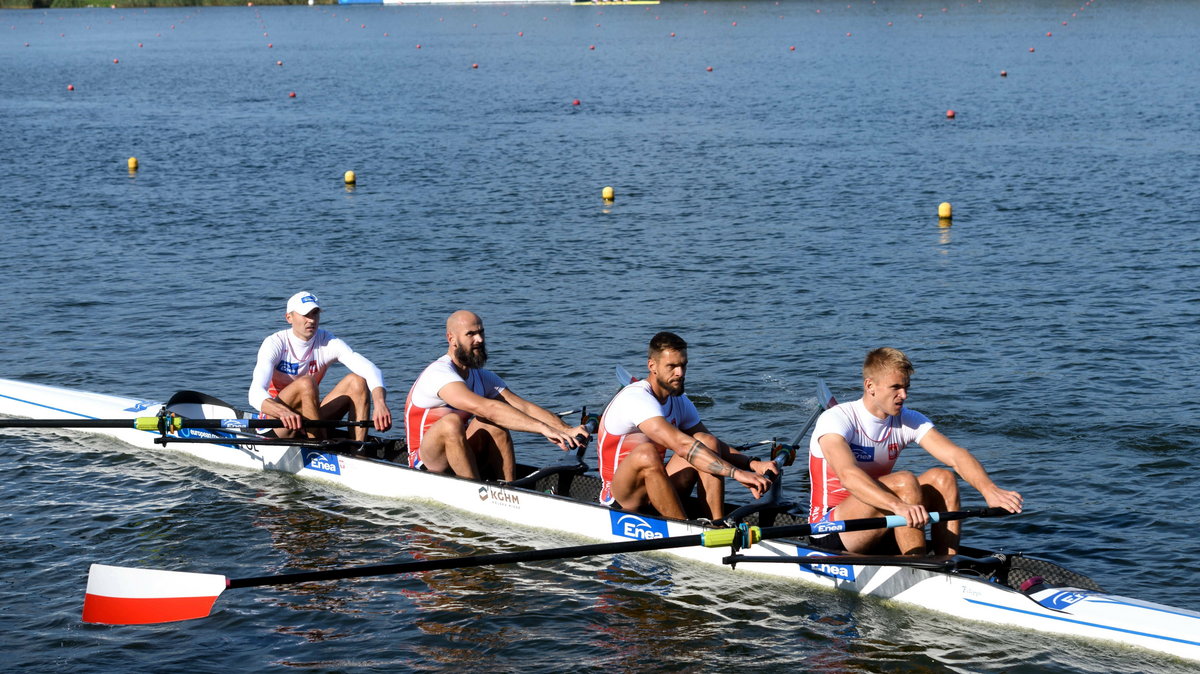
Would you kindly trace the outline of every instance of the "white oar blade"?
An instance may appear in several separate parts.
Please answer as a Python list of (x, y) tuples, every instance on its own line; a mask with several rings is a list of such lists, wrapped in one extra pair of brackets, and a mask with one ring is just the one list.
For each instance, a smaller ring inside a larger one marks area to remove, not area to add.
[(178, 621), (209, 616), (216, 598), (226, 589), (227, 579), (220, 575), (133, 568), (91, 564), (82, 617), (86, 623), (117, 624), (145, 624)]
[(823, 409), (830, 409), (838, 404), (837, 400), (824, 380), (818, 378), (818, 399)]

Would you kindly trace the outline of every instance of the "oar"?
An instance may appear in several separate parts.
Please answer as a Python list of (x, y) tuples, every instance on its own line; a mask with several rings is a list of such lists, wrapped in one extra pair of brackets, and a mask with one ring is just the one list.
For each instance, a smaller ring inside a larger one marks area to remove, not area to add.
[[(282, 420), (276, 419), (190, 419), (179, 417), (160, 417), (156, 416), (118, 419), (0, 419), (0, 427), (59, 428), (130, 428), (146, 431), (161, 431), (165, 420), (167, 431), (176, 431), (184, 428), (197, 429), (231, 429), (280, 428), (284, 426)], [(355, 421), (339, 420), (316, 420), (304, 419), (303, 426), (313, 428), (326, 428), (348, 426), (365, 426), (369, 427), (374, 423), (370, 420)]]
[[(774, 442), (771, 456), (773, 460), (779, 457), (781, 448), (787, 451), (787, 456), (784, 460), (783, 467), (790, 466), (794, 461), (799, 444), (822, 412), (836, 405), (837, 401), (826, 384), (822, 379), (817, 379), (818, 407), (803, 426), (791, 444), (785, 447)], [(782, 466), (779, 475), (773, 475), (771, 489), (757, 499), (734, 510), (725, 517), (724, 522), (731, 525), (740, 522), (754, 513), (778, 504), (782, 494)]]
[[(805, 536), (814, 532), (855, 531), (906, 526), (905, 518), (893, 515), (864, 519), (762, 528), (748, 527), (709, 530), (700, 534), (654, 539), (645, 539), (537, 550), (424, 560), (235, 579), (216, 574), (180, 572), (93, 564), (90, 568), (82, 618), (84, 622), (110, 624), (146, 624), (201, 618), (209, 615), (216, 600), (224, 590), (229, 589), (430, 571), (670, 549), (695, 546), (744, 548), (761, 540)], [(1002, 508), (980, 508), (972, 510), (930, 513), (932, 521), (1007, 515)]]
[(630, 374), (624, 367), (618, 364), (615, 367), (616, 378), (620, 386), (626, 386), (639, 380)]

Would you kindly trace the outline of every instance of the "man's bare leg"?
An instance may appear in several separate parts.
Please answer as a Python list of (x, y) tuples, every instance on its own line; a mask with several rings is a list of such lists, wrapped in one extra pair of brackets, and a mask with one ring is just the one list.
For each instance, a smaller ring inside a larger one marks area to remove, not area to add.
[[(277, 394), (276, 399), (306, 419), (314, 420), (320, 418), (320, 409), (318, 403), (318, 387), (313, 377), (305, 375), (295, 380)], [(303, 431), (304, 436), (311, 439), (320, 439), (326, 437), (323, 429), (305, 427)], [(296, 437), (299, 433), (285, 428), (278, 428), (275, 436), (282, 438)]]
[[(320, 419), (340, 419), (347, 416), (352, 422), (371, 418), (370, 409), (370, 401), (365, 378), (355, 374), (349, 374), (344, 377), (322, 401), (320, 407)], [(359, 442), (366, 439), (368, 428), (359, 426), (353, 428), (352, 437)]]
[[(677, 492), (681, 498), (689, 494), (695, 485), (697, 497), (706, 503), (711, 520), (718, 521), (724, 517), (724, 509), (725, 481), (723, 477), (700, 471), (678, 455), (673, 455), (666, 467), (667, 472), (676, 486)], [(700, 433), (694, 437), (714, 452), (718, 452), (719, 443), (715, 437), (706, 433)], [(728, 460), (727, 454), (721, 454), (721, 458)]]
[[(900, 553), (908, 555), (923, 555), (926, 551), (924, 528), (900, 527), (892, 530), (886, 529), (841, 533), (840, 537), (844, 546), (850, 553), (867, 553), (885, 535), (893, 532)], [(922, 503), (923, 499), (922, 488), (916, 477), (910, 471), (901, 471), (880, 477), (878, 481), (905, 503), (916, 504)], [(837, 506), (833, 515), (834, 519), (843, 520), (877, 517), (894, 513), (877, 509), (860, 501), (855, 496), (850, 496)]]
[(478, 480), (479, 472), (474, 453), (468, 449), (465, 436), (466, 424), (459, 414), (449, 413), (431, 425), (422, 438), (420, 448), (420, 457), (422, 462), (429, 471), (441, 473), (451, 472), (456, 476)]
[(663, 516), (675, 519), (685, 519), (686, 516), (674, 484), (666, 473), (662, 461), (662, 455), (653, 443), (641, 443), (628, 453), (620, 462), (613, 477), (612, 488), (614, 498), (622, 507), (630, 509), (640, 509), (648, 504)]
[[(487, 478), (497, 478), (507, 481), (515, 480), (515, 456), (512, 439), (509, 430), (477, 417), (468, 424), (465, 434), (468, 451), (474, 454), (476, 463), (480, 468), (480, 476)], [(488, 467), (485, 476), (483, 466)]]
[[(946, 468), (931, 468), (917, 478), (921, 486), (924, 505), (929, 512), (954, 511), (960, 508), (959, 492), (955, 474)], [(931, 537), (935, 554), (957, 554), (957, 548), (960, 540), (961, 522), (956, 520), (950, 522), (934, 524), (931, 528)]]

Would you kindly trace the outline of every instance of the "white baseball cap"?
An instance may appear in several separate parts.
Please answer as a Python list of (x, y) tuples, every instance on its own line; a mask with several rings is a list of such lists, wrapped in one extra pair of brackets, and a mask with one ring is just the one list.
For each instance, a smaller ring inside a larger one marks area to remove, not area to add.
[(287, 302), (287, 313), (296, 313), (307, 316), (312, 310), (321, 308), (320, 307), (317, 297), (311, 293), (306, 291), (302, 291), (293, 295)]

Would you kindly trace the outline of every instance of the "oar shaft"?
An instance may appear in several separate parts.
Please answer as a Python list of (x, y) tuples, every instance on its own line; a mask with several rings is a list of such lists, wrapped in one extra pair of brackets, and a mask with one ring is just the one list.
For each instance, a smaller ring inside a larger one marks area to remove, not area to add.
[(660, 539), (631, 540), (623, 542), (594, 544), (560, 548), (479, 555), (346, 568), (228, 580), (228, 588), (235, 588), (296, 583), (406, 573), (539, 561), (668, 549), (702, 545), (701, 534)]
[[(155, 416), (119, 419), (0, 419), (0, 427), (49, 428), (130, 428), (142, 430), (157, 431), (163, 418)], [(231, 429), (280, 428), (285, 425), (278, 419), (190, 419), (178, 417), (166, 417), (169, 431), (183, 428), (206, 429)], [(369, 427), (374, 423), (369, 420), (356, 421), (338, 420), (303, 420), (303, 426), (311, 428), (323, 428), (364, 426)]]
[[(228, 580), (228, 588), (234, 588), (302, 583), (306, 582), (507, 564), (670, 549), (705, 545), (705, 533), (657, 539), (634, 540), (549, 549), (414, 561)], [(761, 540), (807, 536), (811, 533), (854, 531), (897, 527), (907, 525), (903, 517), (891, 516), (834, 522), (768, 527), (758, 530), (756, 538)], [(990, 517), (1009, 513), (1001, 508), (981, 508), (972, 510), (930, 513), (932, 521), (945, 521), (975, 517)], [(716, 529), (705, 532), (714, 539), (709, 541), (708, 548), (728, 544), (728, 529)]]
[(0, 427), (52, 428), (134, 428), (134, 419), (88, 419), (0, 419)]

